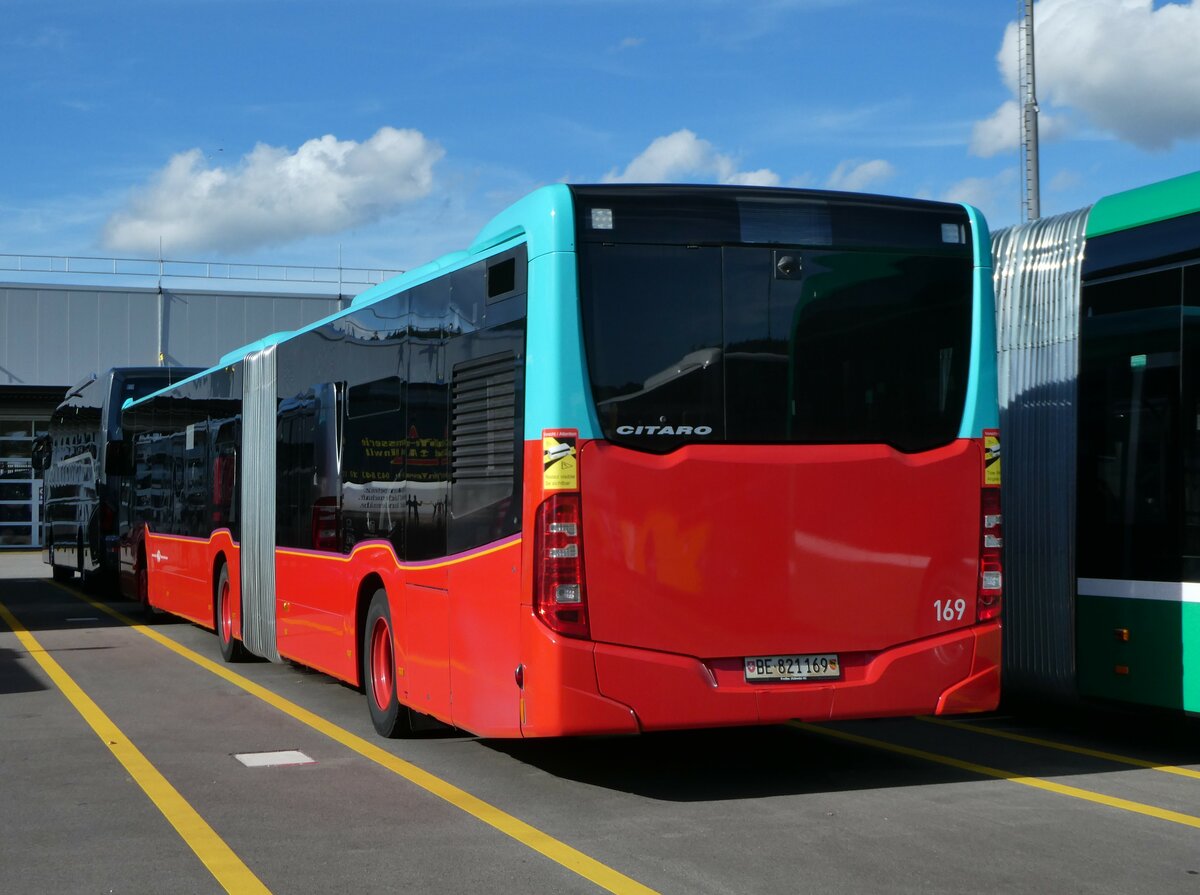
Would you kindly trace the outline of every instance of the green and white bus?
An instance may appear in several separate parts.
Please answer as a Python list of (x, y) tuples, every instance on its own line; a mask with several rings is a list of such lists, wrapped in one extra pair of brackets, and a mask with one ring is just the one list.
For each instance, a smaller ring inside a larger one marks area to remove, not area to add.
[(996, 232), (993, 241), (998, 330), (999, 388), (1005, 452), (1003, 490), (1006, 530), (1005, 688), (1010, 693), (1030, 692), (1200, 711), (1200, 176), (1199, 172), (1103, 198), (1092, 207)]

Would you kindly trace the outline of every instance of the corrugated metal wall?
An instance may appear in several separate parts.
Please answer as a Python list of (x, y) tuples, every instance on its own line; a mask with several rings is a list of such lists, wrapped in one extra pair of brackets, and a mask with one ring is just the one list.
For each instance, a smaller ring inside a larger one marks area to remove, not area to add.
[(339, 309), (337, 297), (265, 293), (168, 290), (134, 289), (9, 285), (0, 287), (0, 386), (71, 386), (89, 373), (115, 366), (157, 366), (161, 350), (168, 364), (206, 367), (216, 362), (222, 354), (273, 332), (296, 329)]
[(1004, 685), (1008, 693), (1032, 692), (1066, 698), (1074, 697), (1076, 402), (1078, 357), (1080, 276), (1089, 208), (998, 231), (992, 238), (997, 308), (998, 374), (1003, 465), (1002, 493), (1005, 530)]

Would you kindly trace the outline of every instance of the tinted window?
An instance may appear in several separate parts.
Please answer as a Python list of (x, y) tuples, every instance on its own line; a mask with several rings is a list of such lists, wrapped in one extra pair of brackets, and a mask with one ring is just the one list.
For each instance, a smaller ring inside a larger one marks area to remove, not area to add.
[(127, 378), (120, 384), (117, 403), (119, 408), (127, 399), (138, 399), (157, 391), (187, 376), (200, 371), (188, 369), (184, 371), (167, 374), (151, 376), (141, 376), (134, 378)]
[[(1128, 312), (1165, 307), (1176, 307), (1179, 302), (1179, 269), (1169, 269), (1111, 281), (1089, 284), (1082, 291), (1081, 312), (1084, 319), (1100, 315)], [(1132, 321), (1138, 318), (1125, 318)]]
[(359, 418), (381, 413), (396, 412), (400, 410), (401, 402), (401, 381), (399, 376), (392, 376), (351, 386), (348, 390), (348, 415), (352, 418)]
[(1200, 263), (1183, 269), (1182, 349), (1183, 359), (1181, 373), (1182, 387), (1181, 414), (1183, 502), (1183, 580), (1200, 581)]
[(516, 285), (516, 258), (510, 258), (487, 267), (487, 299), (494, 299), (512, 292)]
[[(1182, 471), (1179, 464), (1181, 357), (1181, 271), (1177, 269), (1084, 286), (1080, 343), (1078, 469), (1078, 571), (1082, 577), (1152, 580), (1180, 580)], [(1195, 390), (1184, 388), (1192, 402)]]
[(972, 261), (952, 254), (765, 248), (586, 244), (580, 247), (580, 278), (585, 341), (594, 400), (606, 438), (645, 450), (666, 451), (690, 442), (886, 443), (910, 452), (947, 443), (957, 435), (965, 398), (970, 349)]
[(594, 400), (606, 435), (618, 439), (626, 427), (635, 430), (627, 436), (649, 446), (643, 434), (647, 427), (672, 429), (669, 437), (651, 436), (652, 443), (674, 446), (678, 427), (707, 429), (710, 434), (723, 438), (722, 298), (720, 249), (671, 246), (600, 246), (592, 246), (581, 257), (584, 331)]
[(405, 292), (390, 296), (357, 309), (350, 313), (336, 319), (329, 325), (332, 331), (345, 334), (347, 338), (357, 341), (389, 341), (402, 336), (409, 307), (409, 293)]
[(1194, 213), (1087, 239), (1082, 273), (1085, 280), (1149, 267), (1155, 265), (1180, 262), (1200, 257), (1200, 246), (1195, 235), (1200, 229), (1200, 213)]
[(786, 345), (789, 370), (787, 403), (778, 405), (769, 418), (784, 421), (785, 431), (776, 433), (790, 441), (888, 443), (902, 450), (917, 451), (948, 442), (957, 436), (965, 398), (969, 357), (972, 267), (968, 261), (897, 254), (831, 253), (805, 256), (805, 271), (793, 303), (783, 303), (783, 311), (791, 310), (786, 341), (772, 340), (781, 356)]
[(449, 488), (449, 415), (448, 386), (443, 373), (445, 362), (445, 340), (432, 328), (412, 332), (410, 343), (404, 436), (405, 522), (406, 530), (405, 557), (411, 561), (446, 555), (447, 504)]
[[(443, 373), (447, 319), (450, 313), (451, 277), (442, 277), (402, 294), (406, 314), (386, 323), (385, 338), (376, 338), (361, 319), (358, 334), (343, 343), (334, 370), (345, 378), (347, 411), (342, 446), (340, 486), (341, 532), (345, 552), (365, 540), (389, 540), (401, 559), (418, 560), (445, 555), (448, 478), (448, 387)], [(467, 279), (458, 277), (460, 299), (471, 309), (471, 292)], [(299, 357), (289, 361), (299, 373), (311, 366), (311, 361)], [(482, 266), (474, 271), (482, 294)], [(473, 311), (455, 317), (461, 324)]]
[(122, 418), (125, 434), (133, 447), (132, 480), (122, 491), (124, 525), (144, 520), (153, 531), (205, 537), (217, 528), (228, 527), (237, 540), (238, 417), (240, 406), (240, 375), (220, 369), (124, 412)]
[(318, 477), (317, 456), (319, 403), (314, 393), (310, 393), (280, 402), (277, 419), (276, 497), (276, 543), (281, 546), (313, 547), (310, 522), (310, 509), (318, 495), (313, 494)]
[(582, 242), (696, 245), (765, 244), (796, 246), (919, 250), (970, 258), (969, 220), (960, 206), (912, 200), (848, 196), (844, 194), (807, 191), (722, 187), (598, 187), (572, 187), (577, 210), (577, 239)]

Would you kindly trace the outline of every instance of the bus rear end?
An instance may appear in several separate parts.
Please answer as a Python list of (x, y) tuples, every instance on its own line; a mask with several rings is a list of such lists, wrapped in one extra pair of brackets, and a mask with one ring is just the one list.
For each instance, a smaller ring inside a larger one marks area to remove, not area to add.
[[(529, 377), (552, 376), (563, 390), (585, 383), (586, 413), (570, 420), (542, 419), (541, 442), (526, 441), (533, 618), (524, 654), (559, 677), (553, 697), (526, 682), (525, 733), (674, 728), (994, 709), (999, 695), (1001, 533), (993, 320), (986, 228), (975, 212), (957, 205), (794, 191), (718, 188), (574, 187), (579, 369), (565, 350), (555, 370), (539, 371), (536, 343), (530, 346)], [(531, 288), (530, 328), (536, 334), (537, 303)]]

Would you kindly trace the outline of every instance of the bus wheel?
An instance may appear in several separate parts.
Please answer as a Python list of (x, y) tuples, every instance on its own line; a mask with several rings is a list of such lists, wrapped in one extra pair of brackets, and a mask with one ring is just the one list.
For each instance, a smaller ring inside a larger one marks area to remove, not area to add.
[(412, 730), (409, 710), (399, 704), (397, 697), (393, 632), (386, 592), (381, 588), (373, 595), (367, 615), (361, 652), (363, 667), (363, 681), (372, 720), (376, 730), (380, 735), (390, 738), (407, 735)]
[(74, 570), (69, 568), (57, 565), (52, 565), (52, 577), (54, 581), (61, 582), (71, 581), (74, 576)]
[(136, 583), (137, 595), (143, 617), (147, 620), (151, 620), (156, 616), (156, 612), (150, 603), (148, 592), (148, 572), (144, 557), (136, 569)]
[(244, 662), (250, 656), (243, 643), (234, 636), (233, 603), (227, 565), (222, 565), (216, 589), (217, 597), (216, 625), (222, 657), (226, 663)]

